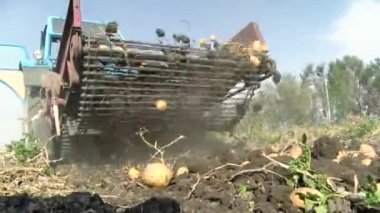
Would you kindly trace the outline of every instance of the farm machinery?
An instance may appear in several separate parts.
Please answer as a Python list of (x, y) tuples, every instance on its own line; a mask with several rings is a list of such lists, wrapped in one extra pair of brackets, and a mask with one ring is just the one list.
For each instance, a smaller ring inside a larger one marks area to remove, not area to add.
[[(188, 36), (183, 34), (174, 34), (172, 43), (165, 43), (161, 41), (167, 35), (163, 29), (156, 29), (155, 33), (160, 41), (156, 43), (126, 40), (120, 33), (116, 22), (104, 23), (85, 21), (81, 19), (80, 0), (70, 0), (66, 18), (49, 17), (48, 22), (41, 34), (41, 49), (34, 52), (34, 56), (37, 60), (35, 66), (22, 66), (28, 93), (26, 100), (31, 109), (29, 114), (31, 131), (44, 131), (38, 137), (46, 139), (55, 135), (55, 139), (49, 149), (51, 159), (69, 159), (75, 145), (82, 142), (77, 137), (117, 133), (127, 134), (143, 127), (149, 130), (161, 132), (172, 127), (183, 126), (188, 129), (197, 129), (217, 131), (225, 131), (231, 129), (244, 115), (247, 110), (247, 105), (252, 98), (254, 91), (260, 87), (260, 82), (273, 76), (278, 82), (279, 76), (274, 61), (269, 57), (260, 33), (256, 30), (259, 39), (247, 45), (232, 41), (221, 45), (213, 35), (209, 40), (200, 40), (200, 44), (193, 44)], [(58, 55), (54, 56), (54, 45)], [(38, 122), (45, 123), (43, 129)]]

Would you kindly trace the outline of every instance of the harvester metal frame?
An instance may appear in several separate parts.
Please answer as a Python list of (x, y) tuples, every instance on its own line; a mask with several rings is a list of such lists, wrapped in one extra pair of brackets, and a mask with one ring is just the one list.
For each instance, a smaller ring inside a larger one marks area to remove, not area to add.
[[(49, 17), (47, 24), (41, 34), (41, 50), (33, 55), (40, 56), (34, 66), (24, 62), (21, 66), (27, 80), (25, 85), (33, 91), (30, 100), (39, 98), (40, 108), (39, 113), (29, 114), (28, 118), (37, 117), (44, 120), (50, 128), (48, 135), (56, 139), (50, 148), (52, 158), (56, 159), (62, 155), (60, 149), (63, 144), (69, 144), (80, 134), (88, 135), (93, 129), (86, 127), (84, 131), (78, 128), (77, 115), (84, 114), (89, 110), (94, 110), (93, 105), (100, 102), (98, 97), (106, 97), (108, 93), (100, 94), (83, 93), (82, 82), (84, 75), (93, 76), (99, 76), (104, 70), (99, 71), (98, 64), (84, 64), (83, 60), (87, 57), (87, 62), (103, 56), (91, 55), (98, 52), (101, 46), (96, 39), (86, 37), (83, 27), (83, 22), (80, 9), (80, 0), (70, 0), (63, 30), (61, 35), (54, 32), (52, 21), (58, 17)], [(145, 62), (140, 65), (121, 65), (130, 69), (137, 68), (138, 72), (142, 72), (141, 78), (175, 79), (179, 82), (171, 81), (165, 84), (176, 84), (176, 92), (186, 91), (181, 97), (191, 94), (187, 88), (181, 80), (188, 78), (187, 82), (193, 82), (195, 78), (204, 82), (208, 82), (212, 85), (198, 84), (198, 86), (212, 87), (208, 90), (198, 89), (199, 94), (205, 93), (210, 100), (211, 105), (224, 102), (229, 97), (248, 89), (252, 94), (243, 101), (246, 106), (246, 99), (253, 97), (253, 91), (260, 86), (260, 81), (271, 77), (270, 70), (263, 73), (256, 67), (250, 74), (253, 64), (247, 56), (238, 54), (233, 57), (222, 55), (218, 56), (218, 52), (179, 46), (130, 41), (120, 41), (124, 38), (118, 33), (119, 39), (110, 39), (119, 45), (119, 54), (124, 54), (125, 58), (111, 58), (111, 60), (122, 60), (141, 61), (155, 61), (154, 65), (148, 63), (148, 68), (143, 67)], [(137, 86), (130, 91), (140, 91), (140, 98), (145, 101), (149, 98), (154, 98), (159, 90), (175, 90), (170, 87), (159, 86), (157, 91), (151, 88)], [(248, 78), (249, 83), (237, 92), (223, 96), (226, 89), (226, 85), (230, 85), (237, 78)], [(89, 84), (85, 89), (97, 89), (108, 88), (125, 92), (113, 96), (122, 98), (132, 96), (127, 88), (122, 87), (111, 84), (105, 84), (101, 87), (95, 88)], [(137, 53), (137, 58), (127, 59), (127, 49), (122, 49), (126, 46), (141, 50), (160, 51), (164, 54), (149, 55), (147, 52)], [(51, 58), (52, 43), (57, 39), (61, 40), (56, 60)], [(178, 64), (183, 64), (190, 69), (190, 77), (185, 75)], [(188, 52), (198, 54), (196, 59), (186, 55)], [(177, 99), (172, 102), (179, 101), (181, 110), (183, 99)], [(82, 100), (83, 95), (90, 98), (88, 102)], [(217, 75), (214, 80), (206, 77), (210, 75)], [(210, 104), (203, 99), (198, 102), (204, 104)], [(157, 68), (157, 62), (166, 69)], [(204, 70), (194, 70), (198, 66)], [(97, 110), (104, 110), (104, 107), (98, 107)], [(85, 103), (78, 108), (78, 103)], [(223, 49), (229, 54), (229, 49)], [(194, 111), (199, 117), (199, 111)], [(212, 93), (219, 94), (212, 97)], [(143, 90), (149, 91), (146, 95)], [(206, 74), (204, 67), (208, 68)], [(126, 83), (119, 80), (115, 82)], [(172, 55), (166, 55), (165, 51)], [(98, 81), (96, 77), (92, 81)], [(144, 82), (132, 82), (135, 84)], [(202, 106), (202, 110), (208, 107)], [(197, 100), (191, 104), (198, 103)], [(82, 70), (87, 66), (86, 71)], [(112, 106), (106, 109), (111, 110)], [(232, 79), (227, 78), (232, 75)], [(87, 123), (92, 121), (88, 119)], [(99, 24), (99, 22), (91, 22)], [(128, 105), (120, 105), (126, 107)]]

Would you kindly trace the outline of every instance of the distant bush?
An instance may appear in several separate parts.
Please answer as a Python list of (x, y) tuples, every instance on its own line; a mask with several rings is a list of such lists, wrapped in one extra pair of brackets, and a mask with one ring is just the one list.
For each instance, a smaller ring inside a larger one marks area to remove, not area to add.
[(37, 155), (41, 153), (41, 148), (42, 147), (38, 146), (37, 139), (30, 135), (24, 135), (23, 137), (16, 141), (12, 141), (11, 143), (6, 145), (8, 151), (14, 153), (15, 156), (17, 160), (21, 163), (27, 163), (28, 160), (33, 158), (37, 156)]

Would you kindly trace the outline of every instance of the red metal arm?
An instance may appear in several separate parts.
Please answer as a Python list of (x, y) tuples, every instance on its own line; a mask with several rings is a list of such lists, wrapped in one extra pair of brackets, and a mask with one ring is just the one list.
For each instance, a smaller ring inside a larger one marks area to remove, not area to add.
[(55, 72), (59, 73), (61, 77), (64, 81), (69, 82), (71, 86), (79, 83), (79, 74), (78, 74), (80, 66), (80, 55), (82, 47), (81, 38), (81, 21), (80, 0), (70, 0), (67, 13), (63, 32), (58, 54)]

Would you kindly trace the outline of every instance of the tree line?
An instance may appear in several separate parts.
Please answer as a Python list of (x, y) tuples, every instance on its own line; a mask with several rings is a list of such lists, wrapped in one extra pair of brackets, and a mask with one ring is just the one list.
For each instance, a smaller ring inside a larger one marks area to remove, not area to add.
[(353, 115), (380, 116), (380, 58), (377, 58), (367, 63), (355, 56), (348, 55), (328, 63), (314, 64), (308, 64), (299, 75), (287, 73), (282, 76), (281, 82), (277, 85), (263, 85), (263, 89), (259, 93), (253, 103), (246, 120), (250, 123), (255, 122), (259, 125), (267, 125), (267, 127), (279, 127), (285, 125), (318, 124), (333, 122), (338, 122), (345, 119), (349, 115)]

